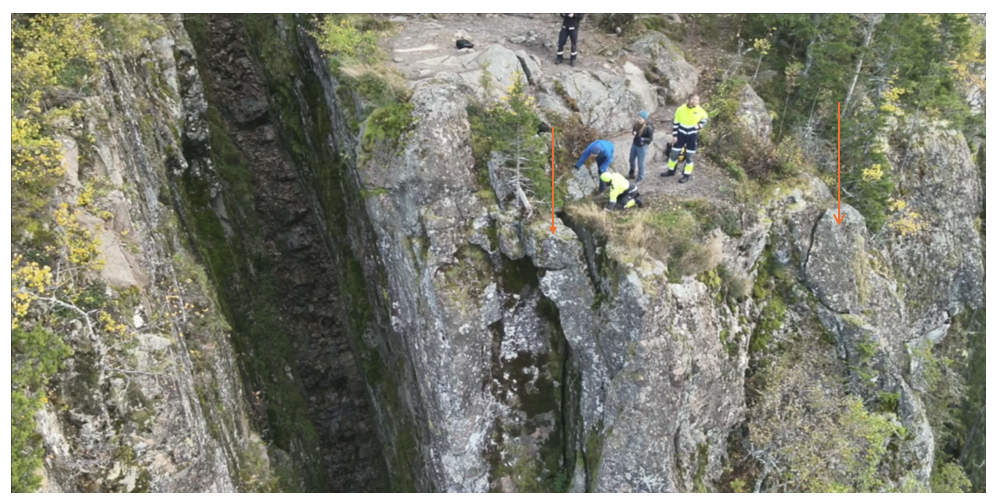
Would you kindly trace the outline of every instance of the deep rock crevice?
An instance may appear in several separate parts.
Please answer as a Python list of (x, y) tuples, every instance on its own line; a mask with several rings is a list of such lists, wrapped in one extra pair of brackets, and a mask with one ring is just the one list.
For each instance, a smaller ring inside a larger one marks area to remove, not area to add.
[[(267, 382), (265, 372), (283, 372), (289, 377), (288, 385), (300, 386), (308, 415), (294, 420), (311, 422), (317, 436), (325, 487), (329, 491), (368, 491), (382, 489), (386, 476), (366, 387), (348, 340), (336, 304), (340, 302), (341, 285), (336, 284), (335, 267), (322, 239), (322, 228), (293, 158), (287, 154), (281, 125), (274, 120), (266, 82), (247, 48), (240, 21), (220, 14), (193, 18), (194, 40), (209, 101), (208, 115), (213, 137), (227, 136), (230, 142), (212, 141), (214, 158), (230, 165), (220, 167), (223, 189), (227, 196), (239, 240), (258, 232), (259, 242), (247, 244), (246, 251), (259, 269), (265, 270), (272, 279), (269, 285), (253, 284), (251, 278), (241, 289), (272, 288), (269, 300), (276, 301), (281, 332), (258, 335), (272, 340), (254, 346), (287, 345), (285, 368), (263, 370), (249, 362), (244, 362), (256, 386), (254, 399), (281, 402), (280, 395), (287, 392)], [(275, 419), (272, 414), (289, 414), (289, 410), (277, 408), (266, 419), (276, 440), (283, 436), (290, 445), (307, 439), (296, 438), (276, 425), (287, 419)], [(222, 284), (219, 288), (225, 296), (232, 286)], [(241, 333), (236, 337), (255, 337)]]

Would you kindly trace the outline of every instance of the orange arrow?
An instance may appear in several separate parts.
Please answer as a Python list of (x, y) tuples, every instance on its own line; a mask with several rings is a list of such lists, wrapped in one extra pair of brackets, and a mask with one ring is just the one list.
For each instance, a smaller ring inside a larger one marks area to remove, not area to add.
[(551, 128), (552, 141), (551, 146), (551, 224), (550, 229), (552, 234), (554, 234), (556, 229), (555, 222), (555, 190), (554, 192), (555, 176), (555, 128)]
[(839, 226), (845, 216), (841, 213), (840, 186), (841, 181), (840, 168), (840, 102), (838, 102), (838, 214), (833, 216), (837, 222)]

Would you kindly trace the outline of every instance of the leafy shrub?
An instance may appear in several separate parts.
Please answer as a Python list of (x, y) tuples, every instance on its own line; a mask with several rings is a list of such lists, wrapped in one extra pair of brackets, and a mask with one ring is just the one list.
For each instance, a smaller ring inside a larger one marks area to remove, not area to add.
[[(874, 151), (867, 154), (860, 165), (846, 164), (842, 159), (841, 176), (841, 185), (844, 200), (860, 211), (870, 231), (879, 232), (887, 222), (890, 198), (894, 190), (891, 173), (891, 164), (881, 151)], [(846, 144), (841, 147), (842, 151), (855, 145)], [(847, 129), (842, 129), (844, 135)]]
[(156, 39), (165, 34), (165, 30), (155, 14), (132, 14), (106, 13), (94, 16), (94, 24), (101, 28), (102, 40), (106, 48), (122, 51), (126, 54), (137, 54), (143, 51), (143, 41)]
[(744, 89), (747, 84), (746, 79), (737, 77), (723, 81), (705, 106), (709, 112), (712, 124), (701, 133), (703, 146), (707, 155), (730, 173), (732, 177), (741, 182), (747, 177), (764, 181), (787, 177), (799, 172), (804, 160), (801, 150), (791, 138), (785, 138), (777, 144), (764, 140), (759, 141), (749, 132), (739, 116), (739, 110)]
[(48, 400), (44, 388), (50, 377), (57, 371), (62, 360), (70, 356), (71, 350), (59, 337), (46, 329), (37, 326), (29, 330), (16, 328), (11, 332), (12, 350), (12, 379), (11, 410), (12, 414), (11, 437), (11, 492), (32, 492), (38, 488), (40, 480), (35, 472), (41, 466), (44, 454), (40, 438), (35, 431), (34, 415)]
[(582, 122), (580, 115), (574, 114), (563, 116), (548, 111), (547, 114), (554, 129), (556, 138), (557, 158), (562, 160), (565, 165), (573, 159), (579, 159), (589, 145), (601, 137), (599, 132), (594, 128)]
[(878, 408), (880, 412), (898, 413), (900, 396), (898, 392), (889, 393), (887, 392), (879, 392), (878, 397)]
[[(34, 416), (47, 402), (46, 383), (58, 371), (60, 362), (71, 354), (71, 348), (57, 335), (70, 330), (63, 325), (67, 319), (85, 318), (84, 329), (89, 331), (95, 352), (101, 354), (103, 339), (112, 333), (119, 335), (126, 329), (106, 308), (107, 300), (101, 285), (92, 279), (103, 263), (98, 259), (100, 246), (95, 235), (77, 220), (81, 207), (100, 216), (107, 214), (99, 207), (100, 188), (88, 181), (83, 192), (54, 195), (54, 189), (64, 174), (61, 151), (63, 147), (57, 136), (77, 136), (78, 144), (87, 141), (74, 126), (85, 118), (83, 89), (99, 75), (102, 56), (100, 20), (109, 31), (104, 38), (112, 42), (116, 35), (135, 28), (117, 24), (128, 17), (67, 14), (16, 15), (12, 15), (11, 106), (12, 130), (11, 159), (12, 181), (12, 331), (11, 340), (12, 382), (11, 489), (16, 492), (36, 490), (40, 481), (35, 474), (45, 454), (35, 430)], [(130, 36), (147, 36), (142, 30)]]
[(632, 34), (640, 30), (644, 27), (643, 23), (638, 22), (639, 17), (635, 14), (617, 13), (611, 13), (609, 14), (591, 14), (587, 16), (593, 24), (600, 29), (610, 33), (616, 33), (617, 28), (626, 34)]
[(382, 54), (377, 45), (377, 35), (375, 31), (368, 29), (372, 26), (367, 24), (364, 29), (357, 28), (353, 18), (347, 15), (326, 15), (319, 20), (316, 26), (317, 30), (313, 33), (320, 49), (327, 53), (334, 67), (351, 64), (368, 64), (375, 63)]
[(387, 142), (381, 148), (386, 147), (390, 149), (396, 148), (400, 136), (411, 128), (414, 123), (414, 119), (412, 113), (414, 108), (411, 103), (395, 103), (375, 109), (368, 119), (362, 141), (362, 147), (365, 152), (373, 152), (382, 143)]
[(894, 415), (869, 412), (858, 397), (846, 394), (841, 381), (833, 376), (842, 375), (842, 370), (829, 351), (816, 345), (817, 341), (800, 341), (784, 354), (770, 370), (759, 401), (750, 413), (748, 444), (754, 459), (764, 467), (767, 477), (760, 481), (762, 486), (789, 492), (872, 492), (891, 488), (891, 482), (879, 472), (886, 458), (890, 443), (906, 434)]
[(78, 117), (81, 111), (79, 102), (63, 108), (45, 108), (42, 103), (45, 93), (60, 86), (60, 75), (64, 81), (67, 70), (84, 66), (92, 69), (98, 61), (99, 32), (86, 15), (16, 15), (12, 17), (11, 110), (12, 228), (18, 240), (24, 232), (32, 235), (43, 229), (44, 210), (49, 204), (49, 195), (64, 173), (62, 166), (61, 143), (55, 139), (57, 119)]
[(937, 460), (931, 474), (931, 492), (936, 493), (964, 493), (971, 492), (972, 486), (970, 481), (959, 464)]
[(391, 25), (369, 15), (327, 14), (319, 19), (312, 34), (320, 48), (329, 59), (330, 69), (340, 80), (343, 85), (342, 90), (349, 89), (362, 100), (358, 107), (345, 106), (346, 110), (360, 109), (358, 117), (352, 117), (356, 124), (365, 120), (366, 124), (361, 143), (366, 160), (381, 151), (392, 151), (397, 148), (400, 137), (414, 125), (413, 106), (410, 102), (411, 94), (403, 77), (392, 67), (386, 64), (386, 54), (377, 46), (379, 33)]

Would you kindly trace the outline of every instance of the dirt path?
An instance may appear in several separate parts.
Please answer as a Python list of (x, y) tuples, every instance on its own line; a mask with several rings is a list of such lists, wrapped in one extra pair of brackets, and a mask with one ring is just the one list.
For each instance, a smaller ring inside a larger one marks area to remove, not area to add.
[[(386, 46), (396, 66), (410, 79), (417, 80), (429, 78), (439, 71), (452, 71), (452, 69), (422, 62), (436, 58), (462, 54), (469, 51), (458, 51), (455, 46), (456, 39), (463, 38), (474, 42), (476, 51), (492, 44), (499, 44), (513, 51), (523, 50), (538, 57), (544, 74), (556, 74), (576, 70), (607, 70), (622, 74), (622, 61), (596, 54), (600, 51), (611, 51), (616, 55), (625, 40), (617, 36), (603, 33), (583, 19), (579, 36), (579, 57), (574, 69), (566, 63), (559, 65), (554, 64), (557, 39), (561, 22), (558, 14), (516, 15), (494, 14), (435, 14), (431, 15), (399, 16), (391, 19), (405, 19), (401, 32), (388, 41)], [(521, 44), (513, 42), (518, 37), (525, 39)], [(569, 52), (569, 41), (565, 52)]]
[[(544, 76), (582, 70), (607, 71), (623, 75), (623, 65), (628, 61), (645, 68), (639, 57), (624, 50), (629, 40), (597, 29), (587, 19), (582, 22), (579, 37), (579, 58), (575, 67), (554, 64), (560, 20), (557, 14), (516, 15), (494, 14), (425, 14), (390, 18), (400, 25), (399, 33), (384, 43), (395, 65), (411, 81), (430, 79), (439, 72), (452, 72), (454, 67), (435, 64), (442, 58), (480, 50), (492, 44), (499, 44), (513, 51), (524, 51), (538, 58)], [(690, 183), (678, 184), (679, 176), (664, 178), (658, 176), (668, 168), (661, 149), (670, 133), (674, 112), (680, 104), (670, 103), (651, 114), (658, 140), (647, 154), (645, 180), (639, 184), (641, 192), (651, 197), (671, 197), (679, 199), (705, 199), (715, 201), (729, 201), (734, 182), (724, 170), (715, 166), (700, 152), (696, 158), (694, 176)], [(693, 60), (702, 62), (705, 75), (711, 75), (717, 67), (721, 52), (700, 43), (691, 43), (687, 49)], [(627, 135), (608, 138), (617, 145), (612, 168), (625, 175), (629, 169), (629, 149), (631, 141)], [(476, 44), (473, 50), (457, 50), (454, 42), (459, 38), (464, 38)]]
[[(640, 192), (649, 196), (671, 197), (681, 199), (728, 200), (735, 183), (725, 170), (716, 166), (700, 152), (695, 159), (695, 167), (692, 179), (688, 183), (678, 184), (679, 176), (663, 177), (659, 175), (667, 171), (667, 160), (664, 156), (663, 146), (671, 136), (671, 125), (677, 104), (659, 108), (651, 117), (655, 128), (655, 142), (648, 152), (646, 159), (644, 180), (639, 183)], [(630, 135), (609, 138), (616, 144), (616, 153), (612, 165), (613, 169), (622, 174), (628, 174), (629, 169)], [(683, 169), (684, 165), (679, 162), (678, 167), (679, 172)]]

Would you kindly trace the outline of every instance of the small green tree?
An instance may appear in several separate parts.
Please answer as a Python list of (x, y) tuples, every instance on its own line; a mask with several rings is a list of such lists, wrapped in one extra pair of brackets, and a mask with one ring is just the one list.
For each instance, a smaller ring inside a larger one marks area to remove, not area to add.
[(540, 121), (536, 112), (535, 99), (527, 93), (527, 85), (521, 74), (516, 73), (512, 84), (502, 98), (472, 109), (472, 134), (478, 151), (485, 151), (496, 156), (503, 171), (500, 175), (509, 185), (518, 203), (529, 216), (533, 213), (533, 201), (537, 199), (547, 205), (551, 204), (550, 178), (547, 169), (550, 149), (545, 138), (537, 134)]

